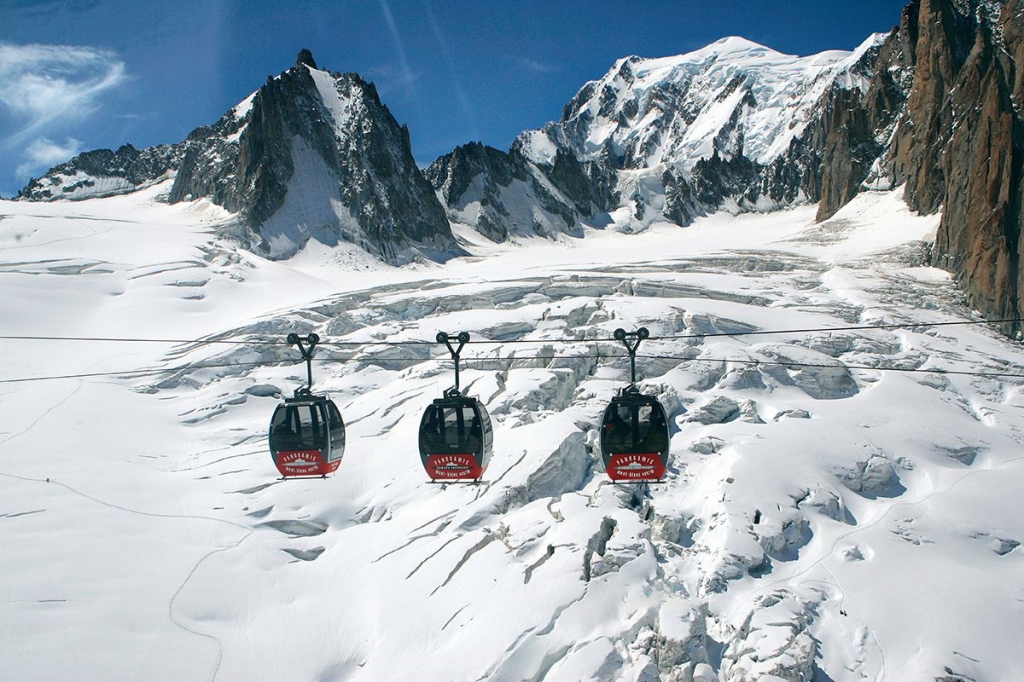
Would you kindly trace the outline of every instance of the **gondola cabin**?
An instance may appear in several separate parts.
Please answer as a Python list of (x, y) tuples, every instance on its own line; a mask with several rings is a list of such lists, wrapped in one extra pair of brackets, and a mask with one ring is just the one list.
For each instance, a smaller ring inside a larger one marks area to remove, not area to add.
[(325, 396), (312, 394), (307, 389), (300, 389), (293, 398), (287, 399), (277, 407), (271, 419), (269, 445), (275, 465), (283, 477), (314, 476), (324, 476), (337, 470), (341, 462), (345, 445), (345, 428), (340, 412), (334, 403)]
[(657, 399), (641, 394), (635, 390), (627, 389), (613, 399), (605, 411), (601, 433), (601, 450), (607, 474), (612, 481), (634, 482), (660, 480), (665, 474), (670, 444), (670, 437), (666, 411)]
[(426, 408), (421, 421), (419, 433), (419, 447), (422, 463), (430, 479), (436, 481), (461, 480), (478, 480), (483, 476), (491, 455), (493, 438), (490, 418), (482, 403), (473, 397), (448, 394), (443, 398), (436, 399)]

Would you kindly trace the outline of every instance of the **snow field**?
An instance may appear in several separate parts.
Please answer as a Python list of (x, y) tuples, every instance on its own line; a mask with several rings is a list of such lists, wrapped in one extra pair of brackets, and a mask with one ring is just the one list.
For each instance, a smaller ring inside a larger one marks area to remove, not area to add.
[[(955, 321), (971, 317), (945, 273), (922, 266), (922, 242), (931, 239), (938, 219), (908, 214), (897, 193), (863, 194), (829, 222), (813, 224), (814, 207), (761, 216), (710, 216), (685, 229), (656, 224), (640, 236), (593, 229), (583, 238), (500, 246), (476, 239), (473, 258), (395, 269), (346, 249), (343, 255), (313, 242), (292, 261), (265, 262), (217, 236), (231, 218), (204, 203), (164, 206), (160, 186), (136, 195), (77, 203), (0, 203), (0, 281), (6, 302), (0, 335), (242, 341), (226, 344), (1, 339), (0, 512), (0, 677), (15, 679), (623, 680), (930, 679), (946, 674), (1001, 681), (1018, 675), (1015, 637), (1024, 627), (1022, 564), (1024, 379), (944, 372), (1019, 372), (1021, 348), (981, 325), (823, 332), (786, 331), (878, 324)], [(296, 349), (268, 344), (291, 332), (320, 334), (314, 387), (330, 392), (349, 425), (345, 460), (332, 479), (279, 481), (266, 448), (266, 423), (281, 393), (290, 394), (306, 377)], [(597, 443), (599, 415), (629, 374), (624, 348), (601, 339), (643, 325), (655, 336), (637, 354), (642, 389), (658, 395), (672, 416), (672, 455), (666, 481), (648, 486), (612, 485), (603, 474)], [(462, 385), (485, 402), (495, 422), (495, 455), (480, 485), (429, 483), (419, 464), (415, 438), (421, 411), (453, 381), (447, 350), (431, 342), (437, 331), (468, 331), (479, 341), (464, 350)], [(120, 374), (15, 382), (22, 378), (111, 372)]]

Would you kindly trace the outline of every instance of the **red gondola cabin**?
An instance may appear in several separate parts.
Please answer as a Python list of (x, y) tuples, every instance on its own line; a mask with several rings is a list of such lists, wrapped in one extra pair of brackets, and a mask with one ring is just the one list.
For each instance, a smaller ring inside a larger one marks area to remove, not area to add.
[(434, 481), (461, 480), (479, 480), (486, 470), (492, 451), (492, 425), (487, 411), (478, 399), (449, 392), (446, 397), (436, 399), (425, 410), (419, 430), (419, 447), (422, 463), (429, 477)]
[(614, 397), (605, 412), (601, 433), (601, 450), (607, 474), (611, 480), (619, 482), (635, 482), (659, 480), (664, 477), (670, 446), (670, 436), (665, 410), (657, 399), (641, 394), (631, 387)]
[(325, 396), (312, 394), (306, 389), (299, 389), (294, 397), (286, 400), (276, 408), (271, 421), (269, 437), (269, 444), (275, 465), (283, 477), (316, 476), (325, 476), (336, 471), (341, 462), (345, 445), (345, 428), (340, 412), (332, 401)]

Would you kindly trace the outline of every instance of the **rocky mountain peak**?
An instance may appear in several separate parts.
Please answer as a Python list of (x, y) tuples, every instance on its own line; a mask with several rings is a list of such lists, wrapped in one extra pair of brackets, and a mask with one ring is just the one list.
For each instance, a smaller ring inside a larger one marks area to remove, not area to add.
[[(240, 130), (226, 137), (214, 135), (184, 160), (171, 192), (170, 201), (209, 195), (238, 214), (253, 236), (255, 247), (273, 257), (289, 257), (312, 237), (328, 245), (342, 241), (355, 243), (391, 262), (404, 262), (421, 255), (437, 258), (457, 251), (443, 208), (413, 159), (408, 132), (380, 101), (375, 88), (356, 74), (329, 73), (317, 68), (308, 50), (301, 51), (296, 64), (309, 68), (293, 68), (270, 80), (253, 97)], [(227, 193), (221, 198), (207, 188), (210, 177), (224, 177)]]
[(300, 50), (297, 56), (296, 65), (306, 65), (313, 69), (317, 69), (318, 68), (310, 50), (303, 48), (305, 49)]
[(83, 198), (128, 192), (173, 177), (167, 200), (173, 203), (204, 197), (236, 214), (251, 247), (275, 259), (294, 255), (310, 238), (329, 244), (352, 242), (388, 261), (399, 264), (420, 257), (442, 259), (458, 252), (443, 207), (414, 161), (407, 128), (399, 125), (371, 85), (356, 74), (329, 73), (318, 68), (309, 49), (299, 51), (296, 66), (273, 78), (211, 125), (195, 129), (183, 142), (139, 151), (127, 145), (116, 152), (105, 150), (84, 153), (29, 184), (20, 196), (27, 199)]

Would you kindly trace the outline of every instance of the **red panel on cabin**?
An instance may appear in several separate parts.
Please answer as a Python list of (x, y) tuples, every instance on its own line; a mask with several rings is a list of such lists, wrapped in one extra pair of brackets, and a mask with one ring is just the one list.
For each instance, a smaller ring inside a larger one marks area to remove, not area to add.
[(275, 463), (281, 475), (285, 477), (304, 476), (322, 476), (334, 472), (340, 464), (340, 459), (333, 462), (324, 462), (319, 450), (298, 450), (294, 451), (284, 451), (279, 453)]
[(659, 480), (664, 477), (666, 468), (658, 454), (654, 453), (638, 453), (636, 454), (611, 454), (606, 470), (609, 478), (614, 481), (642, 481)]
[(484, 469), (478, 466), (476, 458), (469, 454), (444, 454), (440, 455), (429, 455), (427, 459), (426, 468), (429, 477), (434, 480), (478, 479), (482, 477)]

